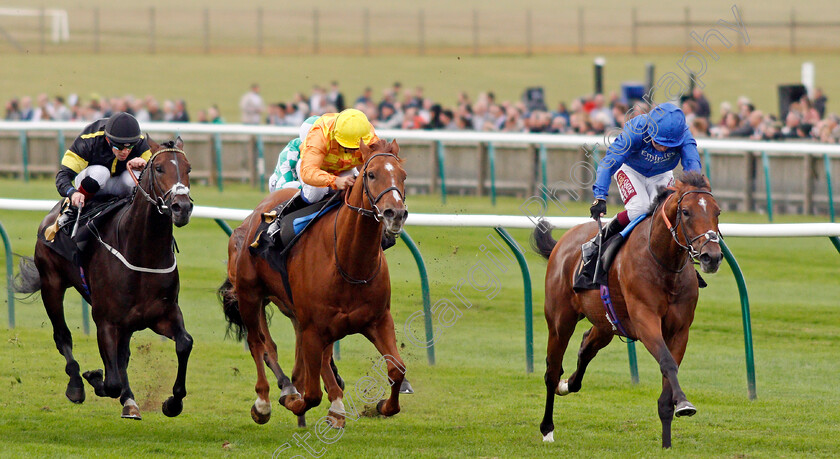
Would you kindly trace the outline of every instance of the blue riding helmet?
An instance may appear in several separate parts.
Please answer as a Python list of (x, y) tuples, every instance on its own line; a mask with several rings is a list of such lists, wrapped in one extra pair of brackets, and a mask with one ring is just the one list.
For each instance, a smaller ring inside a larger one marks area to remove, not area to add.
[(647, 136), (659, 144), (668, 147), (676, 147), (682, 145), (683, 135), (687, 127), (684, 114), (678, 107), (671, 103), (664, 103), (657, 106), (648, 114)]

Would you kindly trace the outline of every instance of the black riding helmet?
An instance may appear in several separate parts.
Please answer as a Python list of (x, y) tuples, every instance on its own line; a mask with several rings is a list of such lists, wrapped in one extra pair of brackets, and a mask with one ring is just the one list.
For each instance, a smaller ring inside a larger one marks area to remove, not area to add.
[(119, 112), (111, 116), (105, 124), (105, 135), (110, 141), (112, 145), (125, 148), (131, 147), (141, 140), (141, 132), (138, 121), (129, 113)]

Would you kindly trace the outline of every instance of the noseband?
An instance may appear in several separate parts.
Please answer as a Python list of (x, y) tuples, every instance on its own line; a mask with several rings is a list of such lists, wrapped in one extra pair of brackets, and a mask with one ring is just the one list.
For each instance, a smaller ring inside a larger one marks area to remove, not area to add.
[(175, 195), (183, 194), (187, 194), (190, 200), (193, 201), (186, 186), (179, 182), (171, 189), (165, 192), (160, 192), (160, 186), (155, 175), (155, 169), (151, 167), (154, 160), (160, 153), (171, 152), (175, 156), (174, 162), (176, 169), (176, 173), (180, 179), (180, 173), (179, 164), (177, 158), (177, 153), (180, 153), (186, 157), (183, 150), (176, 148), (164, 148), (157, 151), (148, 161), (141, 174), (141, 180), (143, 175), (149, 170), (151, 185), (151, 194), (146, 192), (140, 185), (138, 180), (132, 172), (130, 175), (137, 185), (135, 189), (139, 191), (146, 200), (150, 202), (161, 215), (165, 215), (171, 217), (171, 204)]
[(372, 194), (368, 185), (367, 168), (373, 158), (380, 156), (390, 156), (398, 160), (397, 156), (391, 153), (377, 153), (370, 156), (364, 164), (362, 172), (364, 194), (368, 201), (372, 210), (361, 207), (354, 206), (348, 203), (349, 190), (345, 194), (344, 204), (349, 208), (364, 216), (373, 218), (379, 223), (383, 217), (381, 210), (376, 205), (383, 196), (389, 191), (396, 191), (403, 202), (405, 202), (405, 198), (404, 194), (398, 187), (394, 186), (389, 187), (380, 192), (375, 198), (372, 198)]
[[(702, 190), (691, 190), (681, 195), (677, 201), (675, 222), (672, 224), (665, 213), (665, 209), (667, 202), (673, 195), (669, 196), (662, 204), (660, 208), (660, 213), (676, 244), (688, 253), (689, 257), (695, 264), (698, 263), (697, 259), (701, 254), (703, 248), (709, 243), (719, 243), (719, 234), (712, 230), (706, 232), (691, 238), (682, 219), (682, 209), (681, 204), (683, 199), (690, 194), (706, 194), (713, 196), (711, 192)], [(699, 250), (694, 248), (693, 243), (704, 236), (706, 239), (701, 245)], [(677, 231), (680, 226), (684, 240), (688, 242), (686, 244), (680, 243)], [(650, 238), (649, 236), (648, 245), (649, 252), (653, 254), (650, 245)], [(662, 266), (664, 266), (654, 255), (654, 259)], [(681, 272), (685, 265), (677, 272)], [(651, 224), (651, 231), (653, 225)]]

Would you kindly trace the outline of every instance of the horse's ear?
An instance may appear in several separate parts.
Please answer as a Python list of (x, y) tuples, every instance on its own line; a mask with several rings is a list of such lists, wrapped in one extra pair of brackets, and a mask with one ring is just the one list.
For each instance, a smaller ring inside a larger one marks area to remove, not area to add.
[(148, 133), (145, 135), (147, 142), (153, 152), (158, 150), (162, 147), (152, 139)]
[(397, 143), (396, 139), (393, 139), (390, 144), (390, 150), (392, 154), (398, 157), (399, 151), (399, 146)]
[(176, 137), (174, 145), (176, 149), (183, 149), (183, 147), (184, 143), (180, 135)]
[(366, 161), (371, 152), (371, 150), (369, 146), (365, 144), (364, 140), (360, 138), (359, 150), (360, 150), (363, 161)]

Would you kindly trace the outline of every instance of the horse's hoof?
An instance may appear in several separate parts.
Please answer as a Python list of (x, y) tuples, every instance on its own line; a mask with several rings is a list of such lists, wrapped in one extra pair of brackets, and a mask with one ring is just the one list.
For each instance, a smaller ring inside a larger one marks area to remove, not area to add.
[(383, 416), (390, 417), (395, 415), (399, 413), (400, 410), (398, 406), (398, 408), (392, 412), (386, 412), (385, 409), (385, 405), (387, 401), (387, 400), (383, 399), (378, 402), (376, 406), (376, 409), (379, 414)]
[(336, 429), (343, 429), (346, 424), (346, 420), (344, 415), (339, 414), (332, 411), (328, 411), (327, 423), (331, 428)]
[(677, 404), (675, 411), (675, 417), (681, 417), (685, 416), (688, 417), (693, 416), (697, 411), (695, 407), (688, 401), (684, 401)]
[(69, 384), (67, 388), (65, 394), (69, 401), (73, 402), (75, 404), (82, 404), (85, 400), (85, 392), (83, 386), (75, 387), (71, 387)]
[(104, 380), (104, 373), (102, 369), (99, 369), (91, 371), (87, 371), (82, 374), (82, 377), (89, 382), (92, 386), (96, 387), (96, 383), (100, 382)]
[(551, 431), (543, 436), (543, 441), (549, 443), (554, 442), (554, 431)]
[(385, 415), (384, 414), (382, 411), (383, 406), (385, 402), (385, 400), (381, 400), (377, 403), (376, 408), (377, 412), (381, 415)]
[(286, 406), (286, 401), (293, 402), (301, 398), (301, 395), (294, 386), (291, 386), (291, 389), (283, 389), (280, 396), (279, 401), (280, 405)]
[(568, 395), (570, 393), (568, 381), (569, 380), (565, 379), (559, 382), (555, 392), (557, 395), (562, 396)]
[(263, 414), (259, 413), (256, 409), (256, 407), (254, 404), (251, 409), (251, 414), (252, 418), (256, 423), (261, 425), (267, 423), (270, 419), (271, 413)]
[(125, 419), (141, 420), (142, 418), (140, 414), (140, 411), (137, 405), (133, 400), (129, 399), (123, 407), (121, 417)]
[(404, 379), (400, 387), (399, 393), (403, 394), (414, 394), (414, 391), (412, 387), (407, 379)]
[(183, 406), (182, 400), (178, 399), (171, 395), (162, 405), (162, 412), (168, 417), (176, 417), (182, 412)]

